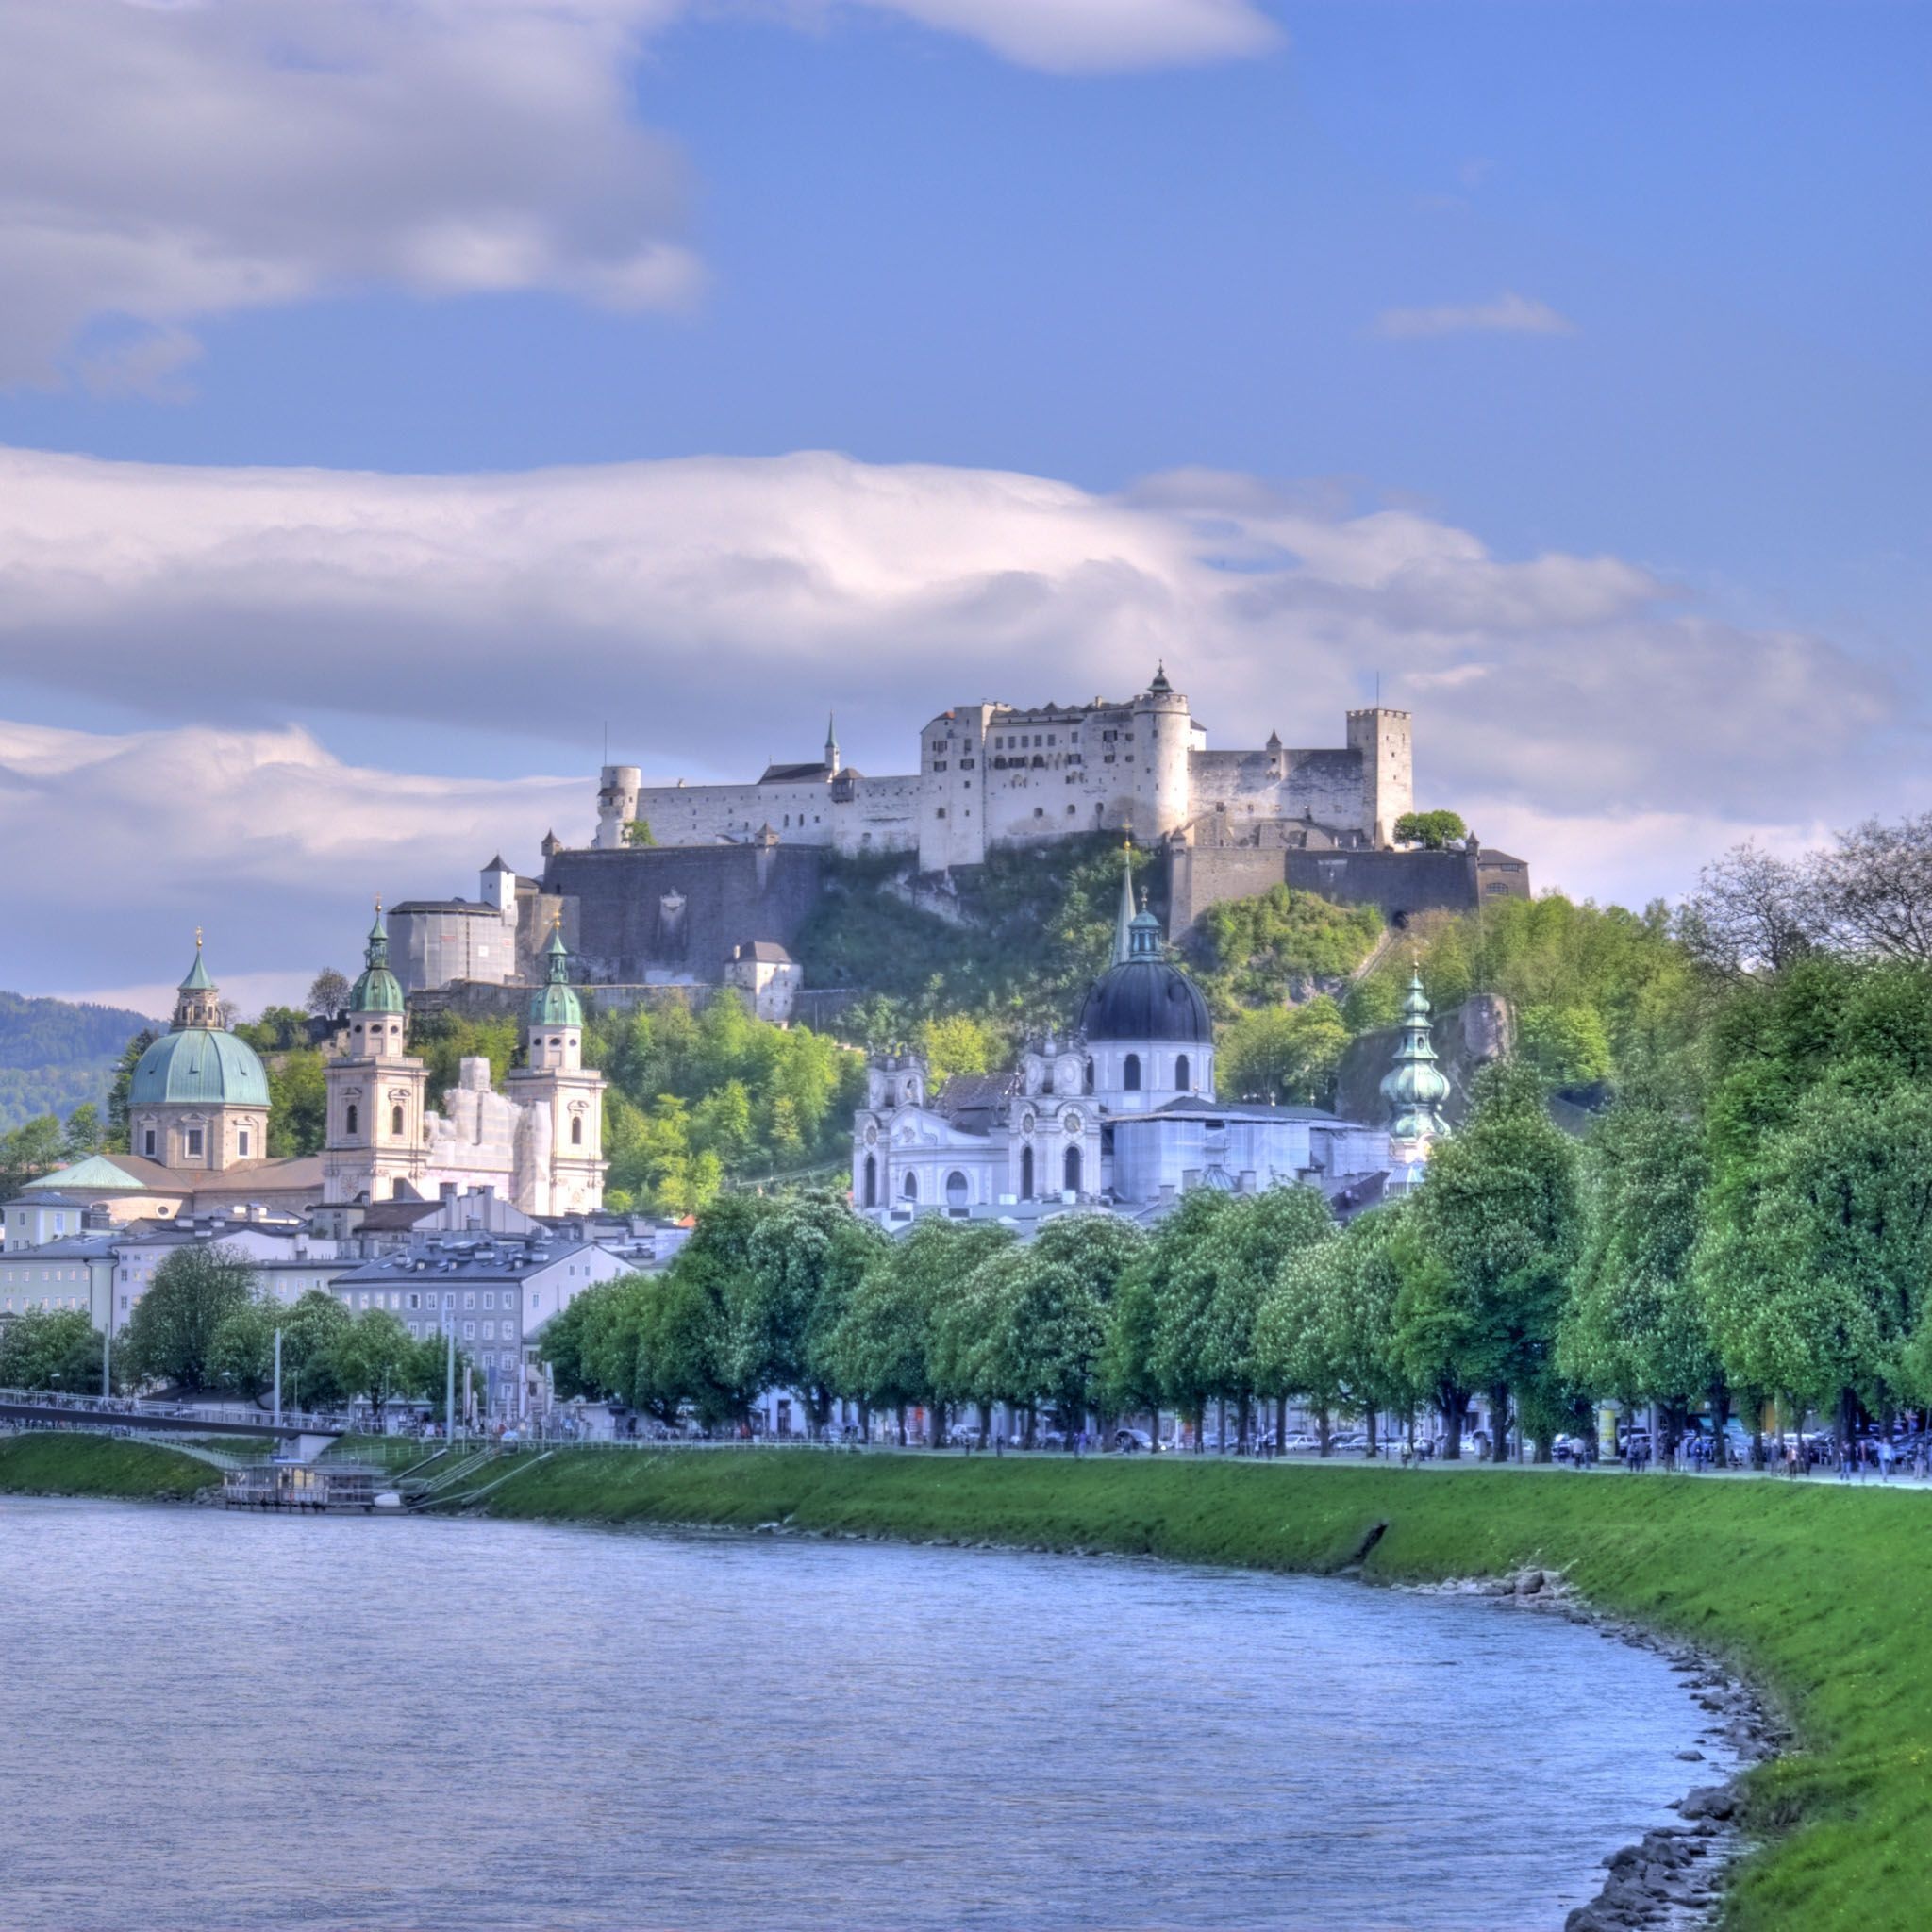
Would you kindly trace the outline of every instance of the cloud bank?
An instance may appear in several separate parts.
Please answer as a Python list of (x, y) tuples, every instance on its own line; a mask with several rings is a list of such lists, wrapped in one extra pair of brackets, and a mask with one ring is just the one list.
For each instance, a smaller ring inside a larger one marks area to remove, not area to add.
[(1390, 340), (1413, 340), (1471, 333), (1559, 336), (1577, 333), (1576, 325), (1543, 302), (1507, 291), (1488, 303), (1386, 309), (1376, 318), (1374, 333)]
[[(431, 297), (545, 290), (615, 310), (679, 309), (700, 298), (706, 275), (688, 231), (685, 171), (674, 145), (636, 121), (630, 80), (653, 36), (693, 8), (693, 0), (11, 0), (0, 12), (0, 384), (76, 379), (98, 393), (176, 393), (195, 349), (191, 326), (205, 318), (378, 287)], [(1130, 68), (1237, 57), (1272, 45), (1274, 31), (1247, 0), (861, 0), (867, 9), (974, 38), (1013, 61), (1061, 72)], [(828, 0), (794, 0), (795, 18), (822, 22), (846, 10)]]
[[(253, 934), (240, 964), (304, 972), (340, 953), (370, 891), (447, 893), (498, 845), (528, 866), (543, 829), (586, 838), (599, 737), (655, 778), (738, 776), (774, 758), (815, 756), (827, 709), (862, 769), (907, 770), (922, 722), (954, 702), (1072, 700), (1141, 689), (1161, 657), (1219, 743), (1339, 744), (1342, 712), (1374, 690), (1415, 711), (1422, 802), (1459, 808), (1488, 841), (1524, 849), (1541, 882), (1639, 897), (1681, 887), (1733, 834), (1792, 838), (1888, 807), (1900, 734), (1919, 730), (1914, 698), (1824, 636), (1728, 624), (1631, 559), (1559, 553), (1504, 559), (1450, 522), (1218, 473), (1175, 473), (1111, 496), (1018, 473), (864, 464), (838, 455), (691, 459), (448, 478), (154, 466), (0, 451), (0, 672), (42, 712), (112, 693), (147, 729), (119, 738), (11, 727), (0, 741), (0, 824), (30, 873), (17, 886), (72, 912), (54, 931), (86, 931), (85, 903), (140, 907), (142, 922), (94, 921), (101, 953), (58, 976), (0, 955), (0, 984), (124, 984), (128, 931), (246, 908)], [(518, 769), (565, 775), (507, 786), (363, 770), (323, 749), (347, 715), (518, 735)]]

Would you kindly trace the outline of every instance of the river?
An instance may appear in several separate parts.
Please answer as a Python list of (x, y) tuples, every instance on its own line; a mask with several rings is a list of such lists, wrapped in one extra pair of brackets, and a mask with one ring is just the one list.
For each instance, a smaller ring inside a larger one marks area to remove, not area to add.
[(534, 1927), (852, 1928), (1553, 1928), (1601, 1882), (1600, 1859), (1669, 1818), (1667, 1802), (1728, 1767), (1676, 1762), (1705, 1720), (1661, 1658), (1565, 1622), (1462, 1600), (1139, 1562), (783, 1539), (465, 1522), (262, 1518), (153, 1507), (0, 1500), (0, 1920), (13, 1932)]

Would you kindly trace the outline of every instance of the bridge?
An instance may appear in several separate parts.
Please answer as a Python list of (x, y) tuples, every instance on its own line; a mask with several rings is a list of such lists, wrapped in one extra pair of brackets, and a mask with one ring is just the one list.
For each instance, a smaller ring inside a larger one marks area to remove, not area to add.
[(344, 1434), (342, 1426), (310, 1415), (285, 1412), (279, 1424), (266, 1413), (258, 1419), (163, 1411), (95, 1398), (60, 1400), (25, 1391), (0, 1392), (0, 1426), (58, 1428), (95, 1432), (241, 1440), (269, 1437), (292, 1449), (297, 1460), (312, 1461)]

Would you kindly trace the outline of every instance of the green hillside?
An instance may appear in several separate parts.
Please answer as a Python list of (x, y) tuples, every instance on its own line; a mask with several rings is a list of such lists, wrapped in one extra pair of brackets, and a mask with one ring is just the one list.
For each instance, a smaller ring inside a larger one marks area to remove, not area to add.
[(91, 1102), (105, 1112), (116, 1061), (131, 1036), (154, 1022), (131, 1010), (0, 991), (0, 1130), (49, 1113), (64, 1118), (77, 1106)]

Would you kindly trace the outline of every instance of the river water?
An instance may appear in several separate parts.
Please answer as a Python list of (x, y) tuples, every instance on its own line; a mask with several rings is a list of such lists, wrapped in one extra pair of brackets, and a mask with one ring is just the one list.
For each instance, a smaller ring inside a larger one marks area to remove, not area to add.
[(1135, 1562), (779, 1539), (456, 1522), (264, 1518), (137, 1506), (0, 1500), (0, 1921), (12, 1932), (208, 1928), (1527, 1928), (1555, 1925), (1598, 1886), (1603, 1857), (1669, 1818), (1666, 1802), (1725, 1766), (1677, 1763), (1704, 1720), (1661, 1659), (1567, 1623), (1462, 1600)]

